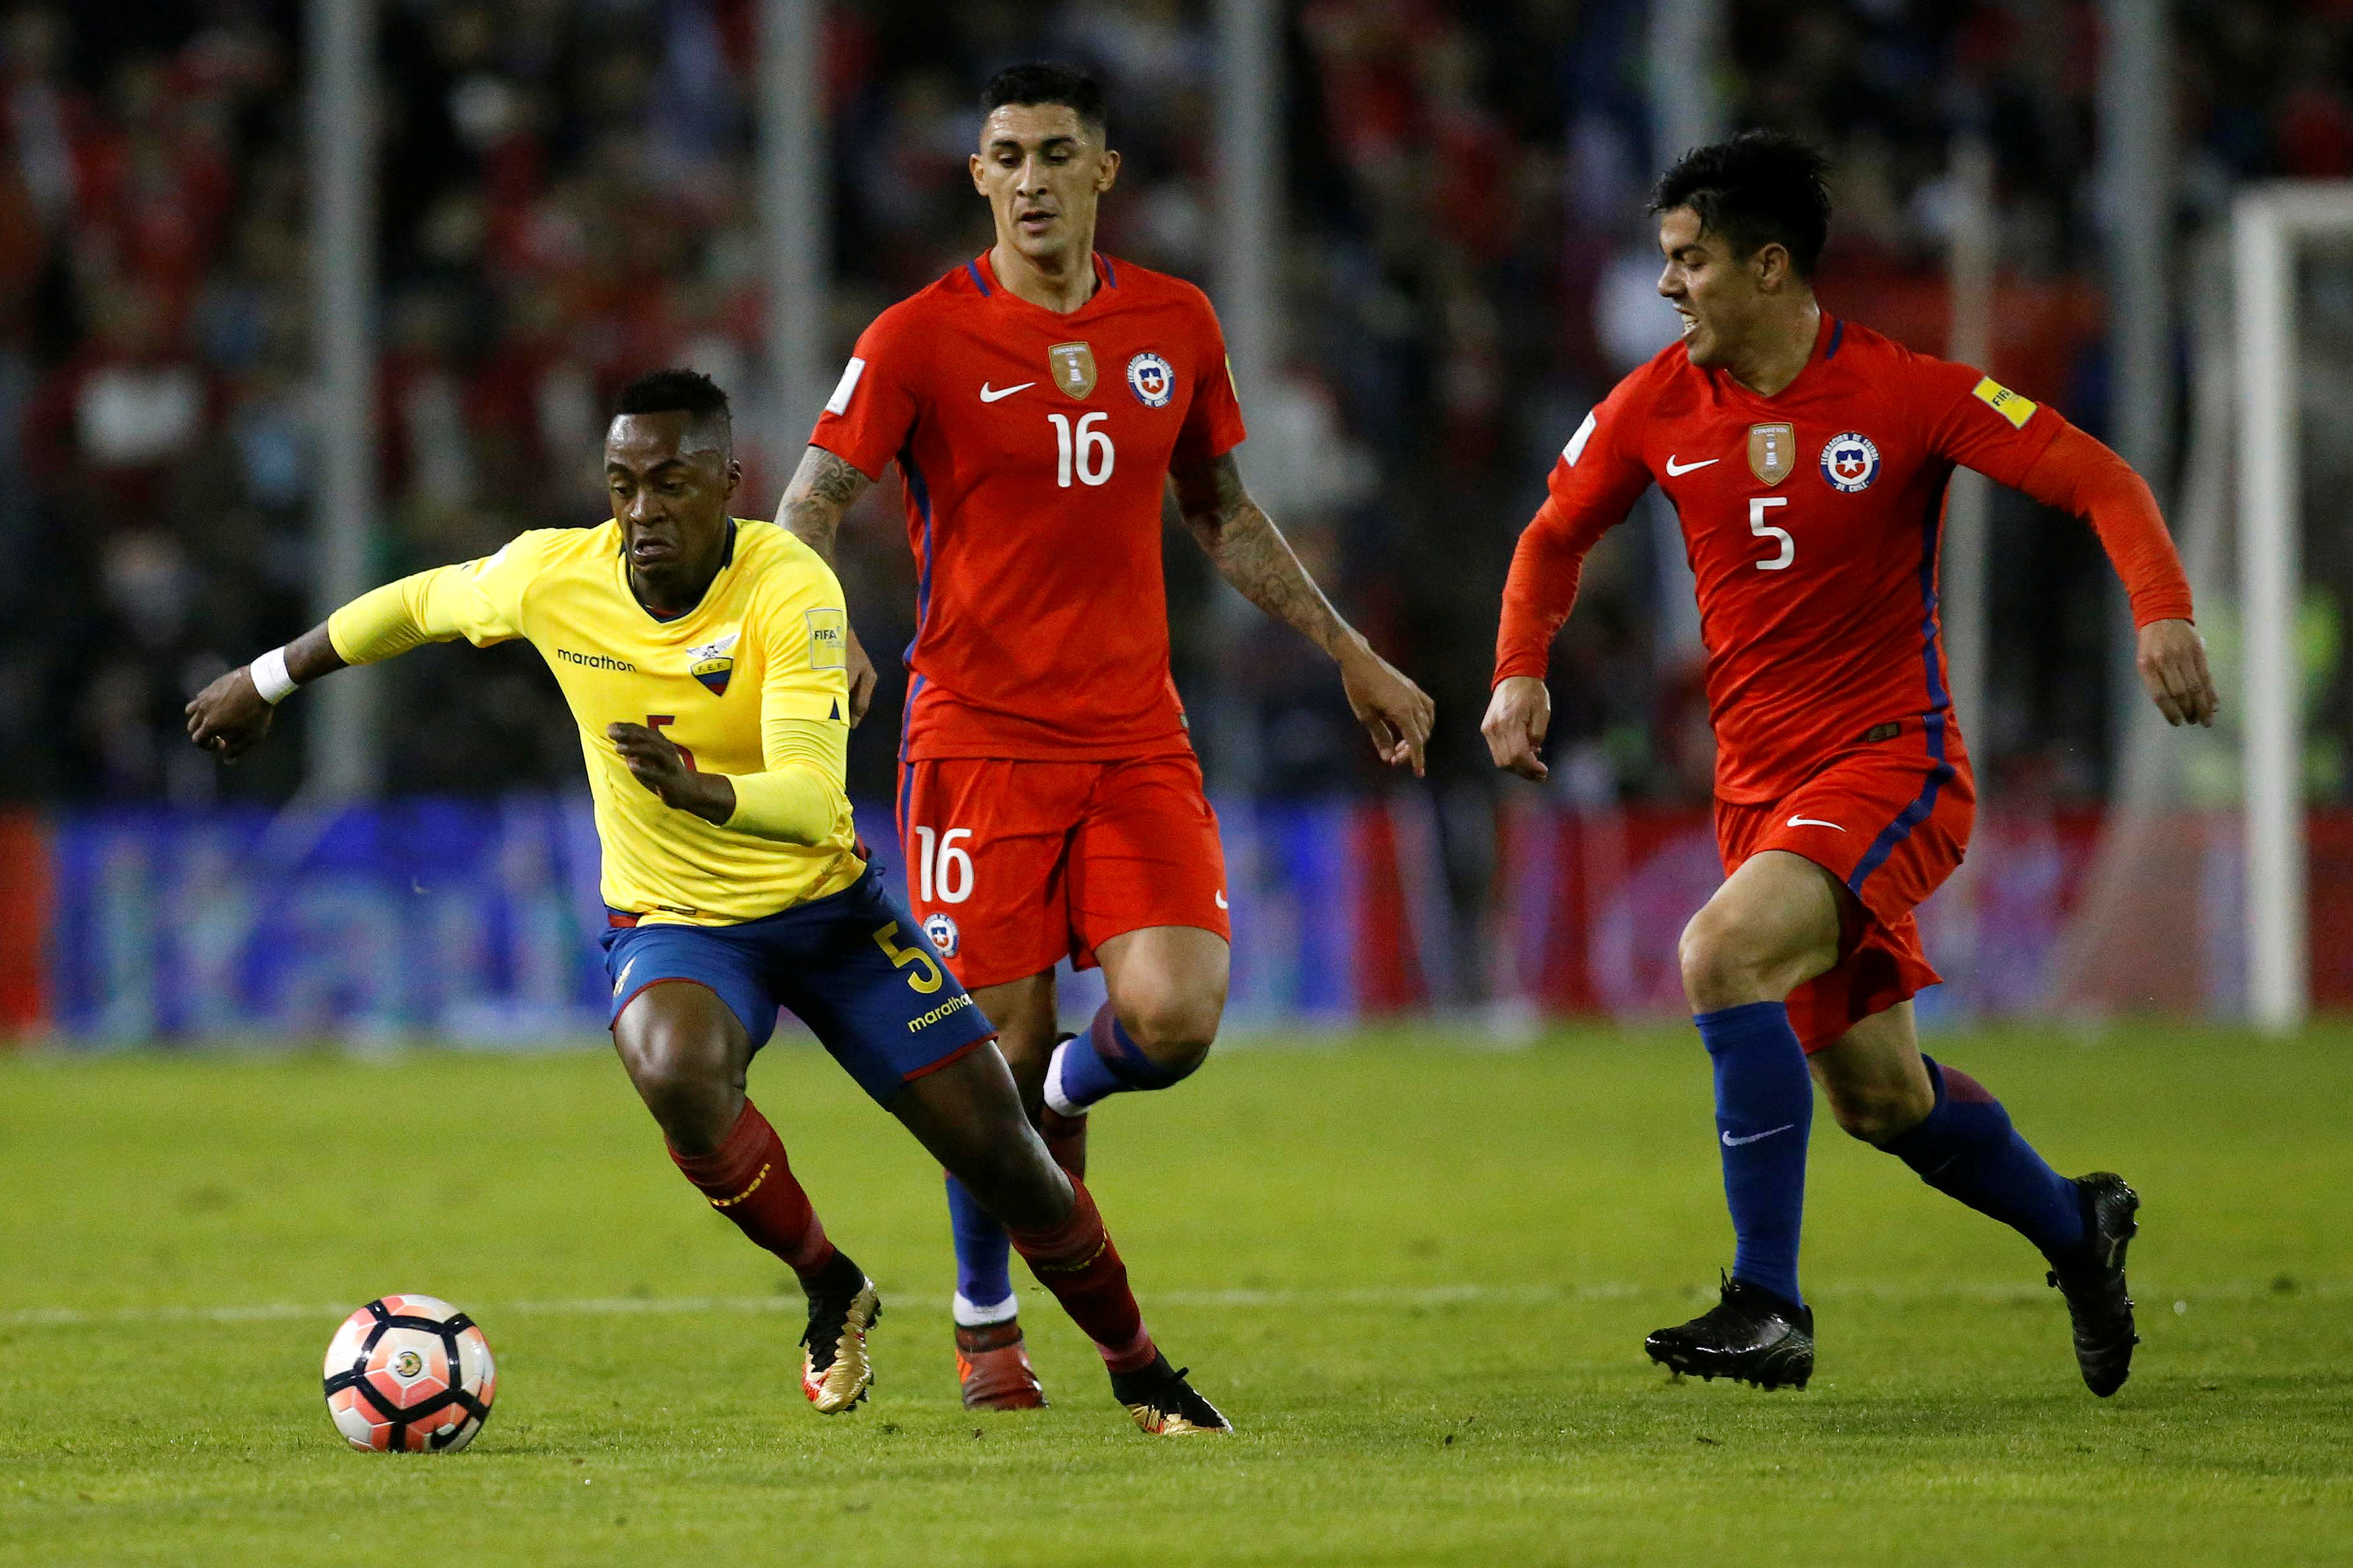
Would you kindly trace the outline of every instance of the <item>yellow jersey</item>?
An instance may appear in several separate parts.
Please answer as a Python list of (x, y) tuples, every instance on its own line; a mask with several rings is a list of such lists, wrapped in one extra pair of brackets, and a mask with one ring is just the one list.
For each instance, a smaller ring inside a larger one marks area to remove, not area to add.
[[(602, 894), (608, 906), (656, 921), (716, 926), (756, 919), (849, 888), (863, 871), (843, 781), (849, 715), (844, 595), (827, 563), (792, 534), (770, 522), (735, 520), (722, 569), (693, 610), (666, 621), (644, 608), (630, 588), (618, 524), (525, 531), (491, 556), (421, 573), (374, 591), (333, 613), (327, 628), (338, 654), (350, 665), (383, 659), (425, 642), (464, 638), (480, 647), (522, 637), (537, 648), (556, 678), (578, 727), (603, 853)], [(745, 806), (724, 826), (668, 805), (636, 780), (604, 732), (616, 721), (648, 725), (676, 743), (701, 771), (750, 776), (812, 755), (782, 738), (819, 731), (820, 776), (828, 786), (805, 844), (743, 831)]]

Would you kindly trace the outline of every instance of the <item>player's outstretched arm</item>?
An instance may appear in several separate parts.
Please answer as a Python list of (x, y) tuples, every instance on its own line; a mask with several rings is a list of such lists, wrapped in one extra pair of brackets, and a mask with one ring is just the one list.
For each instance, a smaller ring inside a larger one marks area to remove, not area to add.
[(481, 647), (521, 636), (521, 595), (536, 570), (537, 547), (529, 542), (554, 539), (563, 530), (525, 534), (492, 556), (418, 573), (372, 590), (337, 609), (328, 620), (294, 641), (211, 683), (185, 710), (191, 742), (231, 762), (267, 734), (275, 705), (302, 685), (350, 665), (375, 663), (429, 642), (464, 637)]
[(185, 706), (187, 733), (195, 744), (214, 753), (226, 763), (232, 763), (268, 734), (277, 703), (297, 687), (347, 666), (335, 648), (324, 622), (289, 645), (216, 679)]
[[(823, 447), (809, 445), (780, 502), (776, 521), (817, 552), (830, 565), (833, 562), (839, 522), (844, 512), (874, 482), (853, 465)], [(846, 658), (850, 691), (850, 721), (853, 726), (862, 720), (871, 703), (878, 677), (853, 628), (849, 633)]]
[(2019, 488), (2037, 500), (2076, 516), (2093, 527), (2129, 596), (2137, 629), (2137, 667), (2148, 694), (2170, 724), (2211, 726), (2221, 704), (2201, 637), (2191, 622), (2190, 589), (2150, 488), (2120, 456), (2073, 426), (2063, 426), (2019, 482)]
[(1367, 641), (1335, 611), (1269, 517), (1247, 496), (1231, 453), (1172, 467), (1180, 513), (1222, 577), (1258, 607), (1308, 637), (1338, 663), (1347, 700), (1385, 762), (1410, 765), (1418, 776), (1423, 773), (1425, 749), (1434, 719), (1434, 703), (1419, 687), (1375, 653)]

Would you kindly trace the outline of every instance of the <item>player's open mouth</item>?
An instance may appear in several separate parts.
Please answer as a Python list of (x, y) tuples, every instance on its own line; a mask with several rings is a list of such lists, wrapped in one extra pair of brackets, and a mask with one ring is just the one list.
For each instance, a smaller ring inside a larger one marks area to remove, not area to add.
[(678, 553), (677, 546), (664, 541), (641, 540), (631, 542), (628, 554), (634, 563), (646, 563), (674, 559)]
[(1017, 224), (1025, 231), (1034, 234), (1042, 232), (1055, 221), (1056, 214), (1033, 209), (1024, 211), (1017, 215)]
[(1677, 311), (1680, 318), (1680, 330), (1683, 335), (1687, 337), (1694, 331), (1698, 324), (1697, 318), (1690, 313)]

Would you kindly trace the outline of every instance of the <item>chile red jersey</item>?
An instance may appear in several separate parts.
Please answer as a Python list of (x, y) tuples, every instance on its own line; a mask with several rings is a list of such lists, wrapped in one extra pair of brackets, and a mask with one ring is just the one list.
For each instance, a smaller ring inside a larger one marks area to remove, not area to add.
[(1550, 643), (1571, 606), (1581, 556), (1655, 481), (1676, 510), (1697, 584), (1710, 710), (1718, 742), (1715, 795), (1742, 805), (1778, 800), (1839, 752), (1908, 735), (1934, 764), (1967, 765), (1950, 719), (1936, 602), (1936, 560), (1947, 481), (1958, 464), (2015, 487), (2065, 425), (2060, 416), (1967, 367), (1916, 353), (1870, 331), (1824, 315), (1809, 363), (1789, 385), (1767, 399), (1720, 372), (1694, 367), (1679, 342), (1626, 377), (1587, 418), (1553, 468), (1547, 501), (1521, 539), (1507, 589), (1495, 678), (1545, 674)]
[(986, 254), (880, 315), (865, 331), (810, 440), (874, 478), (894, 458), (902, 472), (908, 534), (918, 565), (917, 631), (905, 657), (912, 675), (902, 733), (903, 757), (1108, 760), (1188, 749), (1172, 679), (1162, 557), (1163, 500), (1171, 463), (1219, 457), (1245, 437), (1219, 324), (1205, 294), (1188, 282), (1097, 255), (1095, 292), (1075, 311), (1060, 315), (1018, 297), (997, 283)]

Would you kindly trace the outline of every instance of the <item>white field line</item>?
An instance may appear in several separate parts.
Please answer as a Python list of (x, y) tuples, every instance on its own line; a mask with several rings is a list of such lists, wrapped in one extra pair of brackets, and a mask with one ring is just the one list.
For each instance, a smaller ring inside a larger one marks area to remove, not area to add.
[[(1599, 1281), (1582, 1285), (1373, 1286), (1329, 1289), (1241, 1289), (1148, 1292), (1145, 1305), (1235, 1310), (1271, 1307), (1355, 1306), (1407, 1309), (1467, 1304), (1537, 1306), (1567, 1302), (1694, 1297), (1699, 1290)], [(280, 1302), (196, 1307), (175, 1305), (113, 1309), (35, 1308), (0, 1310), (0, 1328), (84, 1328), (308, 1320), (332, 1324), (349, 1313), (350, 1306)], [(638, 1297), (513, 1300), (489, 1303), (475, 1316), (487, 1319), (518, 1315), (596, 1317), (657, 1315), (802, 1313), (806, 1307), (797, 1295)], [(2038, 1300), (2049, 1294), (2040, 1283), (1959, 1282), (1936, 1285), (1832, 1284), (1808, 1292), (1818, 1299), (1904, 1303), (1964, 1300), (1983, 1304)], [(2292, 1292), (2278, 1292), (2267, 1282), (2227, 1282), (2171, 1293), (2144, 1289), (2143, 1311), (2154, 1311), (2168, 1302), (2214, 1304), (2265, 1299), (2276, 1294), (2340, 1299), (2353, 1294), (2353, 1281), (2298, 1282)]]

